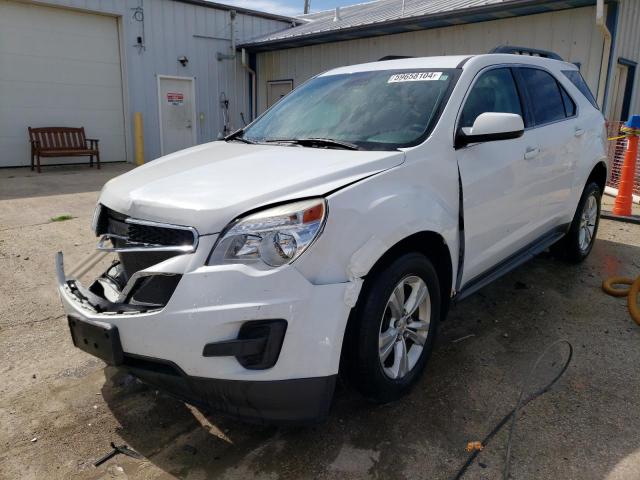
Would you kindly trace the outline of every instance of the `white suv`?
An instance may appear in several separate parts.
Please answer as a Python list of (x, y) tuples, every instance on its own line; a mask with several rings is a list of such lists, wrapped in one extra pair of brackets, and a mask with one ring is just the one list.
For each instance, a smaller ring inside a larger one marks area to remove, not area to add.
[(460, 300), (548, 247), (570, 261), (581, 261), (590, 253), (597, 230), (601, 196), (607, 174), (603, 118), (575, 65), (552, 59), (508, 53), (390, 60), (340, 68), (318, 75), (292, 92), (247, 127), (222, 141), (200, 145), (146, 164), (106, 183), (93, 219), (100, 252), (115, 252), (118, 259), (88, 288), (64, 273), (62, 254), (58, 254), (59, 290), (76, 346), (194, 404), (256, 421), (307, 422), (327, 416), (338, 372), (344, 372), (365, 396), (381, 403), (399, 398), (417, 381), (430, 355), (438, 326), (452, 302)]

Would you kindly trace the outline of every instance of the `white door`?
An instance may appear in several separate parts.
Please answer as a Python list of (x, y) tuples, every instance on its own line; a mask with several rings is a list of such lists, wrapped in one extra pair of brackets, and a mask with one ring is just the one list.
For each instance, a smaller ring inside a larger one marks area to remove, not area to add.
[[(530, 191), (535, 188), (534, 174), (535, 166), (524, 156), (527, 150), (535, 147), (535, 138), (529, 130), (521, 138), (472, 144), (456, 151), (462, 184), (464, 220), (465, 253), (462, 285), (480, 275), (532, 241), (531, 234), (539, 210)], [(522, 106), (513, 76), (509, 68), (497, 68), (482, 73), (476, 80), (465, 102), (458, 127), (469, 128), (477, 116), (486, 112), (516, 113), (522, 115)]]
[[(27, 127), (65, 126), (70, 127), (84, 127), (87, 137), (100, 139), (101, 161), (126, 161), (123, 98), (118, 26), (116, 18), (33, 4), (0, 0), (0, 166), (13, 166), (28, 165), (30, 161)], [(85, 161), (76, 157), (68, 159), (53, 158), (49, 163), (59, 163)]]
[(522, 85), (530, 100), (532, 117), (536, 127), (528, 132), (536, 138), (537, 154), (529, 159), (535, 170), (531, 177), (531, 197), (536, 200), (538, 218), (535, 233), (542, 235), (560, 225), (570, 221), (574, 213), (570, 203), (574, 176), (583, 146), (582, 137), (586, 128), (582, 120), (578, 119), (576, 105), (566, 91), (549, 72), (534, 68), (523, 67), (516, 69), (522, 81)]
[(267, 107), (269, 108), (287, 94), (292, 91), (293, 87), (293, 80), (283, 80), (281, 81), (269, 81), (267, 87)]
[(196, 145), (196, 124), (195, 119), (193, 78), (158, 76), (160, 124), (161, 132), (161, 154), (165, 155)]
[(614, 91), (612, 96), (613, 100), (613, 107), (608, 120), (615, 121), (626, 121), (627, 119), (622, 119), (622, 114), (628, 71), (628, 67), (624, 65), (616, 65), (613, 85)]

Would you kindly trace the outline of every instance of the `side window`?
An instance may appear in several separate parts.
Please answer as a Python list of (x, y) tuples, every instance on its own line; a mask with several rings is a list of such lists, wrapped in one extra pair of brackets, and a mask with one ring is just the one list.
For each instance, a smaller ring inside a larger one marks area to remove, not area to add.
[(487, 112), (512, 113), (522, 115), (522, 109), (520, 99), (513, 76), (509, 68), (497, 68), (482, 74), (474, 84), (468, 96), (462, 111), (460, 123), (460, 127), (471, 127), (476, 118), (481, 114)]
[(573, 117), (576, 113), (576, 106), (574, 102), (563, 87), (560, 84), (560, 89), (562, 97), (566, 117)]
[(557, 81), (553, 76), (542, 70), (531, 68), (520, 68), (519, 70), (525, 87), (531, 100), (534, 120), (536, 125), (544, 124), (563, 119), (567, 116), (565, 112), (565, 105), (561, 91)]
[(576, 70), (567, 70), (562, 72), (578, 89), (589, 101), (596, 109), (600, 109), (599, 108), (596, 101), (593, 95), (585, 81), (580, 72)]

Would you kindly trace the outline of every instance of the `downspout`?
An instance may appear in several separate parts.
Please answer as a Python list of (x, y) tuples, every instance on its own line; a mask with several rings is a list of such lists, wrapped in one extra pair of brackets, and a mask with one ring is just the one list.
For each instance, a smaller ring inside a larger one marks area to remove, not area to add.
[(597, 92), (597, 102), (601, 109), (603, 109), (604, 105), (606, 86), (609, 70), (609, 65), (610, 53), (612, 41), (612, 37), (610, 32), (606, 25), (604, 13), (604, 0), (597, 0), (596, 9), (596, 25), (603, 35), (604, 39), (604, 46)]
[(246, 50), (242, 47), (241, 61), (242, 65), (247, 71), (251, 77), (251, 113), (250, 120), (253, 121), (256, 116), (256, 109), (257, 105), (256, 100), (256, 73), (248, 64), (247, 54)]

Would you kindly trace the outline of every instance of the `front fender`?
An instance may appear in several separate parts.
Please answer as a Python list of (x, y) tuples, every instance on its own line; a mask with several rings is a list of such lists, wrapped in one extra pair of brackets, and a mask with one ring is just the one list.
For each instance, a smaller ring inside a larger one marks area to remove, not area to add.
[[(456, 272), (458, 253), (458, 185), (455, 161), (449, 162), (441, 160), (434, 165), (426, 160), (408, 162), (338, 191), (328, 197), (329, 212), (325, 230), (313, 246), (293, 264), (314, 284), (346, 282), (358, 282), (389, 249), (402, 240), (416, 233), (428, 231), (437, 233), (444, 238), (453, 260), (452, 270)], [(353, 298), (346, 298), (348, 304), (355, 303)]]

